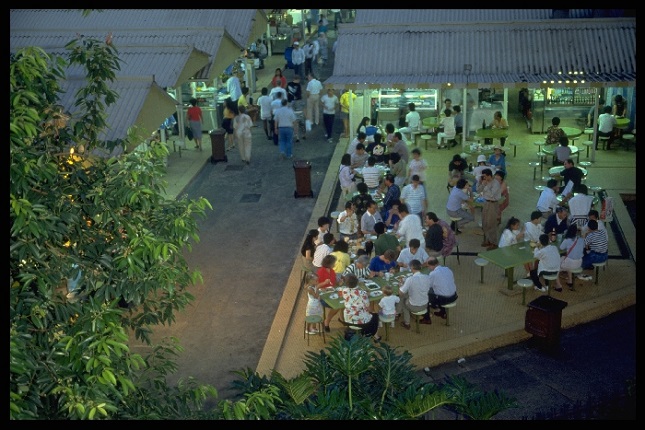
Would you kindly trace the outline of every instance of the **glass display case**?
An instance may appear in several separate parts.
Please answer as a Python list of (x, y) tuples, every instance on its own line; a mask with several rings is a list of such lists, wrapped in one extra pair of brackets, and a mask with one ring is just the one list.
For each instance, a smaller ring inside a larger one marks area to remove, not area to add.
[(558, 116), (561, 120), (561, 125), (570, 126), (584, 126), (589, 109), (593, 104), (596, 96), (596, 89), (588, 87), (583, 87), (579, 88), (547, 88), (544, 90), (540, 89), (539, 98), (533, 97), (533, 110), (532, 133), (544, 133), (551, 124), (551, 119)]
[(412, 102), (415, 103), (416, 112), (419, 112), (421, 119), (431, 116), (437, 116), (437, 89), (427, 89), (423, 90), (411, 89), (402, 90), (396, 89), (380, 89), (372, 92), (373, 104), (376, 108), (378, 121), (381, 126), (389, 122), (393, 123), (397, 128), (402, 126), (401, 121), (405, 122), (405, 116), (408, 111), (408, 104)]

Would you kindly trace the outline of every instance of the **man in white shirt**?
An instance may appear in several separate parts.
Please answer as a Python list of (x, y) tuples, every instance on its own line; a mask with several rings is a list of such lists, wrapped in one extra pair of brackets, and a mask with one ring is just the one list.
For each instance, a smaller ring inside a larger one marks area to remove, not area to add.
[(331, 144), (332, 140), (332, 134), (333, 126), (335, 118), (336, 111), (339, 105), (339, 99), (335, 94), (333, 88), (328, 88), (326, 94), (322, 95), (320, 99), (321, 104), (323, 109), (323, 121), (325, 129), (325, 137)]
[(294, 66), (294, 73), (304, 79), (304, 70), (305, 54), (304, 50), (300, 48), (300, 44), (297, 40), (293, 44), (292, 56), (291, 61)]
[(243, 72), (240, 71), (232, 76), (226, 81), (226, 85), (227, 91), (230, 96), (232, 101), (236, 102), (242, 94), (240, 78), (244, 76)]
[(307, 118), (313, 124), (318, 125), (320, 117), (320, 94), (323, 88), (322, 84), (311, 72), (308, 76), (308, 83), (306, 87), (307, 99)]
[(434, 314), (444, 319), (448, 318), (443, 305), (456, 301), (458, 297), (456, 289), (456, 285), (453, 272), (450, 268), (440, 265), (436, 256), (428, 258), (428, 266), (431, 272), (427, 275), (430, 283), (429, 296), (429, 307), (434, 308), (440, 308)]
[[(365, 150), (365, 145), (362, 143), (358, 143), (355, 150), (351, 155), (351, 168), (355, 169), (364, 167), (370, 156)], [(380, 171), (379, 174), (380, 177)]]
[(415, 104), (411, 102), (408, 105), (409, 111), (406, 115), (405, 119), (406, 123), (406, 127), (400, 128), (398, 131), (402, 133), (410, 133), (410, 138), (406, 141), (413, 142), (413, 133), (418, 132), (421, 120), (419, 113), (415, 109)]
[(350, 154), (350, 155), (354, 153), (358, 143), (361, 143), (365, 145), (366, 140), (367, 136), (364, 132), (359, 132), (357, 136), (352, 140), (348, 146), (346, 153)]
[(281, 93), (281, 97), (286, 100), (288, 100), (288, 95), (286, 89), (281, 87), (281, 80), (277, 79), (274, 84), (274, 86), (271, 90), (269, 94), (269, 95), (274, 101), (277, 97), (277, 93)]
[(536, 209), (541, 212), (544, 219), (548, 218), (555, 210), (555, 209), (560, 203), (557, 198), (557, 194), (560, 188), (557, 179), (548, 179), (546, 187), (542, 191), (537, 202)]
[(402, 326), (406, 329), (410, 330), (410, 313), (426, 310), (428, 303), (428, 293), (430, 289), (430, 283), (427, 275), (420, 272), (422, 266), (419, 260), (414, 259), (410, 263), (410, 268), (413, 274), (405, 280), (404, 284), (399, 289), (399, 295), (401, 300), (397, 305), (397, 313), (403, 313), (403, 319)]
[(539, 240), (539, 236), (544, 233), (544, 228), (542, 224), (542, 212), (538, 210), (531, 212), (531, 220), (525, 223), (524, 234), (524, 239), (537, 243)]
[(410, 213), (407, 205), (402, 203), (399, 207), (399, 213), (401, 217), (396, 233), (397, 237), (402, 238), (405, 244), (407, 244), (413, 239), (419, 239), (421, 249), (425, 249), (425, 238), (423, 234), (421, 219), (418, 215)]
[[(606, 148), (608, 151), (613, 140), (613, 130), (617, 122), (615, 117), (611, 114), (612, 110), (611, 106), (605, 106), (603, 109), (603, 113), (599, 115), (598, 120), (598, 137), (610, 137), (606, 144)], [(595, 149), (597, 150), (597, 143), (596, 141)]]
[(578, 188), (578, 193), (568, 200), (569, 210), (569, 225), (575, 223), (578, 227), (578, 229), (582, 229), (583, 226), (587, 225), (588, 219), (588, 215), (593, 203), (593, 196), (587, 195), (588, 189), (585, 184), (581, 184)]
[(409, 266), (410, 262), (414, 259), (419, 260), (422, 264), (424, 266), (429, 257), (425, 249), (421, 247), (419, 239), (411, 239), (409, 242), (408, 247), (404, 248), (400, 253), (397, 259), (397, 264), (402, 272), (406, 270), (410, 270)]

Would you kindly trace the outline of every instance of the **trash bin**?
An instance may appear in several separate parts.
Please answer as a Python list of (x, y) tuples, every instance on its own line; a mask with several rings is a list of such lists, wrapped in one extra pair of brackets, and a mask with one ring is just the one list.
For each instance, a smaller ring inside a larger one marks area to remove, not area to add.
[(560, 338), (562, 310), (569, 304), (565, 301), (559, 300), (547, 295), (543, 295), (532, 301), (528, 305), (525, 320), (525, 329), (528, 333), (533, 334), (533, 338), (538, 347), (548, 352), (558, 352), (560, 345)]
[(293, 163), (294, 172), (295, 172), (296, 189), (294, 192), (294, 198), (305, 197), (313, 197), (313, 193), (311, 189), (311, 165), (308, 161), (302, 160), (295, 160)]
[(210, 132), (212, 150), (211, 163), (215, 164), (220, 161), (228, 162), (227, 157), (225, 149), (225, 129), (219, 128)]

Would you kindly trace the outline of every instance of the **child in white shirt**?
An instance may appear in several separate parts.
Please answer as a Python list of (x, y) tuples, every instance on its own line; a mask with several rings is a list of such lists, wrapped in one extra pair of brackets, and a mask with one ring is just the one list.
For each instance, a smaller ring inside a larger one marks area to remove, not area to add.
[[(396, 304), (399, 303), (400, 299), (399, 295), (393, 295), (393, 291), (391, 286), (385, 284), (382, 289), (384, 296), (379, 302), (379, 316), (388, 317), (394, 317), (396, 314)], [(395, 323), (391, 321), (391, 327), (395, 327)], [(383, 327), (382, 322), (379, 321), (379, 327)]]

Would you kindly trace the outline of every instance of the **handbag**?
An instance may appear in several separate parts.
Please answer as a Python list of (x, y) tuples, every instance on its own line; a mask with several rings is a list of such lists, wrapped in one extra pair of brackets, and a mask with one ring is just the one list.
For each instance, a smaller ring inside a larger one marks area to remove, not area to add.
[(187, 126), (185, 128), (185, 134), (188, 139), (189, 140), (193, 140), (193, 133), (191, 128)]

